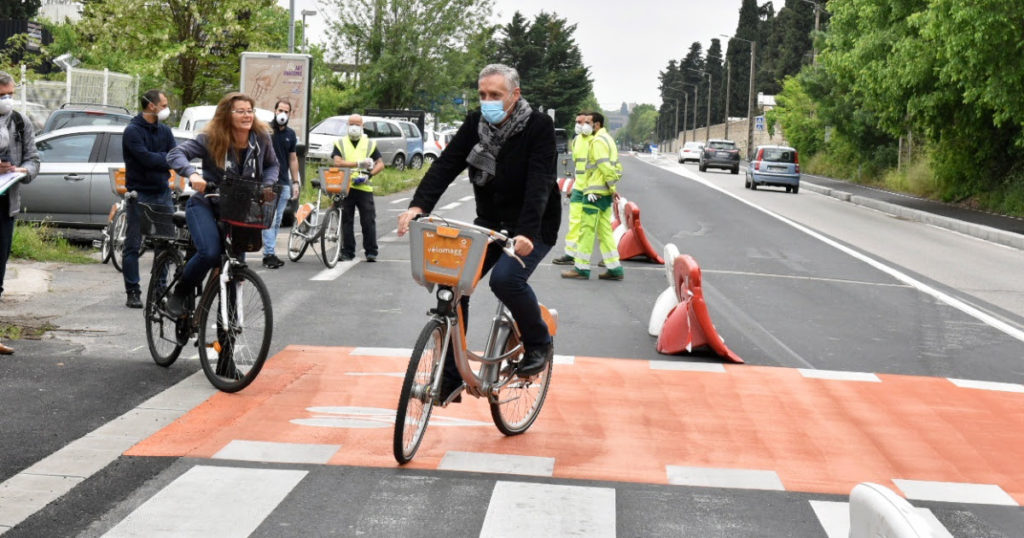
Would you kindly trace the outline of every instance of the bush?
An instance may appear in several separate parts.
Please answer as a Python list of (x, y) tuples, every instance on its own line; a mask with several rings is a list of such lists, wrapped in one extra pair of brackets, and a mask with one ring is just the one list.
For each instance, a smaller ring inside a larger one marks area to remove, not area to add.
[(17, 220), (13, 237), (11, 257), (41, 261), (54, 261), (74, 263), (94, 263), (98, 261), (89, 256), (89, 249), (83, 249), (72, 246), (62, 234), (46, 223), (31, 223)]

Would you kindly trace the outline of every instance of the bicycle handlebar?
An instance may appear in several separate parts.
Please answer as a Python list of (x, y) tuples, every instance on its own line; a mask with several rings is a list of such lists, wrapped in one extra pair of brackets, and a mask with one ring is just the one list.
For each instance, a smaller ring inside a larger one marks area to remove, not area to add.
[(500, 243), (504, 253), (519, 262), (521, 266), (525, 268), (525, 263), (519, 256), (515, 254), (515, 242), (514, 238), (509, 237), (507, 230), (498, 231), (471, 223), (428, 214), (421, 213), (412, 219), (417, 221), (422, 220), (432, 223), (437, 223), (455, 227), (467, 228), (473, 230), (483, 233), (488, 236), (489, 241)]

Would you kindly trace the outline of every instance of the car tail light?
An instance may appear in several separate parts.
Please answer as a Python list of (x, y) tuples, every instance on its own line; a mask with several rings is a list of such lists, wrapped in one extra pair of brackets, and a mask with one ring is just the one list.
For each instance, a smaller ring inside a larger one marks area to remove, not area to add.
[(795, 165), (795, 173), (800, 173), (800, 167), (798, 163), (796, 164)]
[(760, 168), (761, 160), (760, 162), (759, 160), (754, 162), (754, 169), (756, 170), (760, 170)]
[(799, 158), (798, 153), (795, 149), (794, 152), (794, 157), (795, 173), (800, 173)]

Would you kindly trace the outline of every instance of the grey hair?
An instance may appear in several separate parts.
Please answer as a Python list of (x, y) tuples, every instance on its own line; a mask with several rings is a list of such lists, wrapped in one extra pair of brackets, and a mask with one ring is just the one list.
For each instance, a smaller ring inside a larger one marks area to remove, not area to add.
[(14, 78), (9, 74), (3, 71), (0, 71), (0, 86), (4, 86), (14, 84)]
[(480, 80), (493, 75), (502, 75), (505, 79), (507, 88), (510, 92), (520, 87), (520, 81), (518, 72), (515, 68), (502, 64), (496, 63), (485, 66), (481, 71), (478, 78)]

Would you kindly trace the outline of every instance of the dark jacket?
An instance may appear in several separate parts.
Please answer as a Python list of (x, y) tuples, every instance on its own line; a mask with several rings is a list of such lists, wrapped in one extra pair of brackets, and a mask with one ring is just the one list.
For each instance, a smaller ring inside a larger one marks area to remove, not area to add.
[[(19, 167), (25, 167), (29, 173), (17, 183), (9, 187), (6, 192), (9, 201), (7, 207), (0, 206), (0, 215), (7, 215), (12, 217), (20, 211), (20, 183), (29, 184), (38, 174), (40, 161), (35, 142), (34, 128), (30, 120), (18, 111), (13, 111), (5, 117), (0, 117), (0, 121), (4, 122), (10, 134), (10, 142), (7, 151), (10, 157), (10, 162)], [(15, 115), (19, 115), (20, 121), (15, 119)]]
[[(561, 206), (556, 183), (557, 163), (553, 122), (547, 115), (534, 110), (524, 130), (507, 140), (496, 159), (495, 177), (483, 187), (474, 185), (477, 214), (476, 224), (496, 229), (505, 228), (513, 235), (522, 235), (534, 241), (540, 240), (547, 245), (556, 244), (561, 217)], [(409, 207), (419, 207), (429, 213), (448, 186), (467, 166), (466, 158), (479, 140), (478, 127), (481, 117), (480, 111), (472, 111), (440, 156), (431, 166), (416, 191)]]
[(125, 128), (122, 140), (123, 155), (125, 163), (127, 188), (135, 191), (158, 194), (169, 190), (168, 181), (170, 175), (167, 160), (167, 153), (175, 147), (176, 143), (170, 128), (161, 122), (148, 123), (141, 114), (137, 114)]

